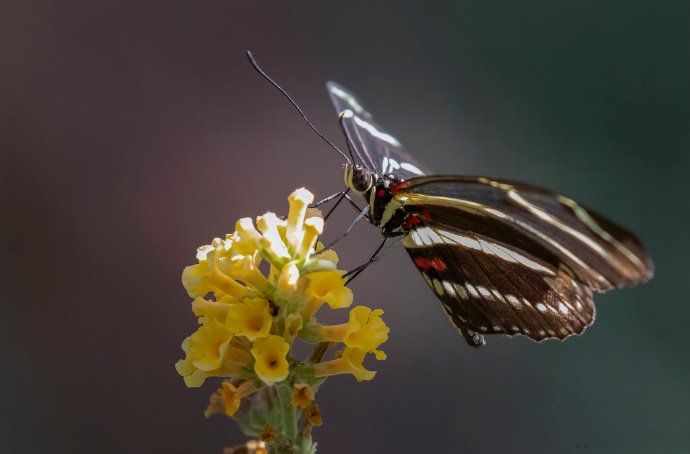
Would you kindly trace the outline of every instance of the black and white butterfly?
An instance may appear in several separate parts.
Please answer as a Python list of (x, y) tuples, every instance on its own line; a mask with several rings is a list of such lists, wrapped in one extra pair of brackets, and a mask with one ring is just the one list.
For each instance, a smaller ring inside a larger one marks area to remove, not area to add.
[(484, 345), (484, 334), (524, 335), (538, 341), (550, 338), (564, 339), (583, 332), (595, 319), (593, 293), (647, 281), (653, 275), (653, 265), (642, 244), (633, 234), (562, 195), (522, 183), (481, 177), (428, 175), (428, 169), (405, 151), (397, 139), (378, 126), (359, 100), (341, 85), (331, 82), (326, 85), (340, 118), (353, 162), (346, 164), (346, 181), (349, 189), (362, 195), (368, 203), (367, 217), (386, 237), (403, 236), (403, 245), (427, 283), (440, 300), (450, 319), (471, 346)]

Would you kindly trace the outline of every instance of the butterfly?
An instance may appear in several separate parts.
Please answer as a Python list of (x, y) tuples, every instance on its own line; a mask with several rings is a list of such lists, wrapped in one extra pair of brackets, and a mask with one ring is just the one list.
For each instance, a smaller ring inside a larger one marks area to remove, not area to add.
[(471, 346), (483, 346), (486, 334), (523, 335), (537, 341), (554, 338), (561, 340), (584, 331), (595, 319), (594, 293), (647, 281), (653, 276), (653, 264), (640, 240), (632, 233), (562, 195), (527, 184), (487, 177), (431, 175), (428, 168), (403, 149), (399, 141), (379, 126), (356, 96), (339, 84), (329, 81), (327, 90), (337, 111), (352, 159), (345, 166), (345, 180), (350, 190), (363, 196), (368, 203), (366, 214), (370, 222), (380, 229), (385, 238), (402, 237), (403, 246), (428, 285), (441, 302), (451, 322)]

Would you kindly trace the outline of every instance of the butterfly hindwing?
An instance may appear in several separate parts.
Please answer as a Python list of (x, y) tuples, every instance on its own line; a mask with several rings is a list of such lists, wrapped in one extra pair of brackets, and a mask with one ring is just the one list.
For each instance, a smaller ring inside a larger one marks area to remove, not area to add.
[(522, 334), (539, 341), (548, 338), (563, 339), (571, 335), (580, 333), (593, 322), (595, 314), (591, 290), (574, 279), (566, 269), (553, 266), (525, 252), (468, 231), (435, 224), (433, 220), (417, 226), (410, 231), (404, 242), (407, 251), (431, 288), (441, 301), (450, 319), (472, 345), (476, 345), (476, 338), (467, 338), (475, 332), (482, 334)]

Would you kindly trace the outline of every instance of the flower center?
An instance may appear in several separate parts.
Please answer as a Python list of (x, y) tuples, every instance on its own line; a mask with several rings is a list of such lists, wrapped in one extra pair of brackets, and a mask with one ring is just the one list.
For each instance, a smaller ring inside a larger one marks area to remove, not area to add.
[(260, 331), (264, 324), (264, 320), (262, 316), (261, 315), (257, 315), (253, 317), (248, 321), (249, 328), (254, 331)]

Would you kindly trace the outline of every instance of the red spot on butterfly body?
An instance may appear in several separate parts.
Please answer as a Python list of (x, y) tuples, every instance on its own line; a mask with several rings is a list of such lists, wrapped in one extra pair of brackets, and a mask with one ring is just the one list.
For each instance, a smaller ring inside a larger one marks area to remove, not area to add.
[(383, 197), (387, 194), (386, 193), (385, 189), (381, 188), (379, 190), (378, 188), (377, 195), (379, 197)]
[(404, 229), (409, 231), (410, 230), (416, 225), (421, 224), (422, 220), (416, 215), (409, 215), (405, 220)]
[(391, 187), (390, 191), (392, 195), (394, 195), (401, 190), (409, 186), (410, 185), (410, 181), (403, 181), (399, 183), (398, 183)]
[(425, 270), (430, 269), (435, 269), (439, 271), (444, 271), (447, 267), (446, 265), (440, 258), (436, 257), (429, 260), (423, 257), (416, 257), (413, 262), (420, 268)]
[(431, 216), (429, 212), (427, 211), (425, 211), (421, 213), (421, 215), (422, 217), (427, 220), (431, 220)]

